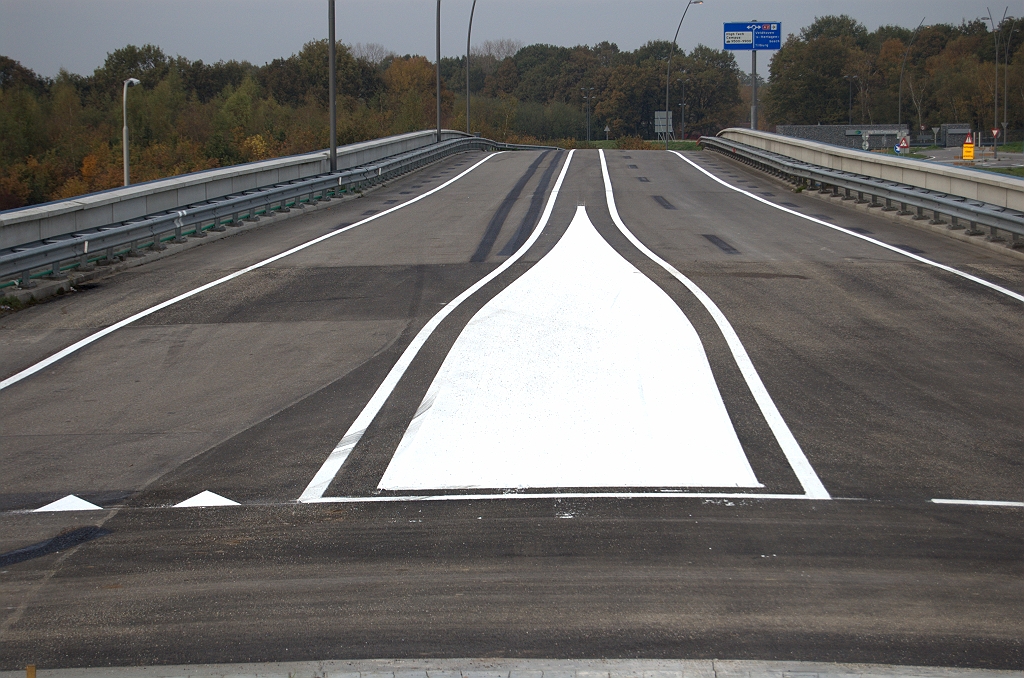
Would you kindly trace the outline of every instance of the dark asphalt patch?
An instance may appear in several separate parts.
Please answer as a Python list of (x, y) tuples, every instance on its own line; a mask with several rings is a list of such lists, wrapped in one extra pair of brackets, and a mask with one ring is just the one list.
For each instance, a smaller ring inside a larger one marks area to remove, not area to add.
[(504, 198), (491, 218), (479, 244), (470, 261), (475, 262), (485, 261), (490, 254), (495, 242), (511, 211), (518, 200), (523, 190), (547, 155), (547, 150), (535, 159)]
[(366, 211), (362, 213), (362, 216), (366, 216), (373, 215), (379, 212), (381, 210), (372, 209)]
[[(818, 219), (830, 221), (834, 221), (834, 218), (830, 216), (822, 214), (811, 214), (810, 216)], [(857, 232), (869, 233), (869, 230), (852, 228), (848, 230), (853, 230)]]
[(776, 196), (775, 195), (774, 193), (770, 192), (762, 192), (761, 195), (772, 197)]
[(800, 207), (799, 205), (789, 202), (780, 202), (779, 205), (794, 209), (799, 209)]
[(740, 251), (718, 236), (711, 234), (702, 234), (703, 237), (727, 254), (740, 254)]
[(629, 164), (628, 163), (627, 168), (632, 169), (638, 169), (638, 166), (634, 164)]
[(662, 196), (658, 195), (655, 195), (651, 197), (662, 207), (669, 210), (674, 210), (677, 208), (673, 205), (666, 199)]
[(645, 177), (637, 177), (638, 181), (646, 183), (650, 181), (649, 178)]
[(19, 549), (0, 554), (0, 567), (5, 567), (65, 550), (95, 539), (111, 534), (111, 531), (94, 526), (88, 526), (75, 529), (58, 535), (50, 539)]
[(893, 244), (893, 246), (899, 249), (912, 254), (916, 254), (920, 255), (925, 253), (925, 251), (914, 247), (909, 245), (901, 244)]
[(339, 230), (343, 228), (345, 228), (351, 225), (351, 222), (344, 222), (335, 226), (332, 230)]
[(390, 205), (395, 204), (399, 202), (400, 201), (396, 199), (392, 199), (390, 200), (385, 200), (384, 203), (386, 205)]

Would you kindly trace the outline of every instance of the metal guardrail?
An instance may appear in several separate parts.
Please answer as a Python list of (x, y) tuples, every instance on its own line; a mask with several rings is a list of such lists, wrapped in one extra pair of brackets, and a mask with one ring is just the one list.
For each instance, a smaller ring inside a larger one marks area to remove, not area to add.
[(182, 242), (188, 237), (206, 237), (206, 231), (224, 231), (226, 226), (239, 226), (243, 220), (253, 221), (264, 215), (287, 211), (304, 203), (312, 204), (384, 182), (454, 154), (474, 150), (552, 150), (553, 147), (506, 144), (476, 137), (469, 137), (444, 142), (387, 158), (363, 166), (310, 178), (281, 183), (174, 209), (122, 223), (89, 229), (0, 251), (0, 286), (5, 287), (17, 283), (23, 288), (34, 287), (33, 277), (63, 278), (70, 269), (92, 270), (93, 264), (113, 264), (124, 256), (142, 256), (141, 249), (161, 250), (166, 248), (165, 242)]
[[(855, 173), (823, 167), (719, 137), (701, 137), (700, 142), (702, 146), (799, 185), (837, 196), (842, 192), (844, 200), (852, 200), (888, 211), (898, 211), (904, 215), (913, 214), (916, 220), (927, 219), (925, 211), (932, 213), (931, 224), (947, 224), (950, 229), (965, 229), (967, 235), (984, 235), (978, 226), (989, 228), (988, 240), (1005, 241), (1000, 231), (1010, 235), (1010, 247), (1024, 247), (1020, 236), (1024, 235), (1024, 214), (1015, 210), (951, 194)], [(942, 217), (950, 217), (947, 223)]]

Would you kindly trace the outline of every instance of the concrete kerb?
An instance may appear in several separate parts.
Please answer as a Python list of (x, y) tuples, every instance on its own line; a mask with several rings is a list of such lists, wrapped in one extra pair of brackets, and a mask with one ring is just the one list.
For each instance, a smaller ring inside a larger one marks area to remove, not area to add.
[[(859, 203), (854, 200), (844, 200), (842, 195), (834, 195), (830, 192), (822, 194), (815, 190), (804, 190), (799, 194), (834, 204), (838, 204), (848, 209), (855, 209), (903, 225), (937, 234), (1018, 259), (1024, 261), (1024, 249), (1011, 248), (1004, 243), (990, 241), (983, 235), (966, 235), (962, 230), (950, 229), (947, 224), (932, 224), (925, 220), (914, 219), (912, 214), (901, 215), (897, 212), (886, 212), (877, 206), (873, 207), (868, 203)], [(721, 153), (716, 153), (716, 157), (721, 158), (743, 169), (754, 172), (775, 184), (795, 193), (792, 184), (780, 178), (759, 170)]]
[(364, 188), (361, 193), (336, 197), (326, 201), (321, 200), (312, 205), (306, 204), (300, 208), (292, 207), (287, 211), (275, 212), (271, 217), (261, 216), (257, 221), (244, 221), (240, 226), (229, 226), (218, 232), (207, 230), (201, 239), (190, 235), (183, 243), (164, 242), (165, 249), (158, 251), (142, 250), (144, 256), (127, 258), (122, 261), (106, 266), (96, 266), (94, 270), (77, 273), (73, 270), (61, 279), (37, 279), (35, 287), (29, 288), (11, 287), (0, 289), (0, 299), (13, 297), (23, 304), (43, 301), (54, 296), (73, 293), (76, 285), (108, 277), (124, 270), (160, 260), (187, 250), (262, 227), (280, 222), (302, 214), (329, 208), (348, 201), (355, 200), (386, 186), (389, 181)]
[[(1023, 678), (1023, 671), (864, 664), (845, 664), (787, 661), (703, 660), (633, 660), (627, 659), (587, 660), (509, 659), (374, 659), (267, 663), (52, 669), (38, 669), (37, 678)], [(25, 671), (0, 671), (0, 678), (20, 678), (26, 675)]]

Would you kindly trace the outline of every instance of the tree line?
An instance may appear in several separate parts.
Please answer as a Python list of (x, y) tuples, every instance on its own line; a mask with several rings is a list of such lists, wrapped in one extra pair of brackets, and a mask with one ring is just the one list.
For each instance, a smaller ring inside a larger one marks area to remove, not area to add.
[[(308, 43), (296, 54), (259, 66), (235, 60), (210, 64), (164, 53), (158, 46), (127, 46), (109, 53), (103, 65), (86, 77), (62, 71), (55, 79), (41, 77), (9, 57), (0, 56), (0, 209), (9, 209), (115, 187), (121, 184), (122, 82), (132, 76), (142, 83), (128, 92), (132, 183), (211, 168), (322, 149), (328, 147), (328, 43), (324, 40)], [(572, 144), (586, 136), (583, 86), (590, 89), (595, 138), (608, 125), (610, 138), (653, 135), (653, 112), (664, 108), (665, 60), (671, 47), (667, 41), (652, 42), (630, 53), (611, 43), (569, 48), (503, 40), (484, 43), (472, 56), (469, 75), (473, 114), (472, 129), (494, 140)], [(337, 50), (339, 143), (343, 144), (434, 127), (436, 114), (435, 65), (422, 56), (392, 54), (380, 45), (339, 45)], [(676, 51), (672, 77), (685, 78), (689, 124), (694, 133), (710, 133), (730, 123), (740, 102), (738, 69), (731, 54), (701, 46), (688, 54)], [(465, 130), (465, 59), (441, 59), (443, 126)], [(677, 114), (681, 83), (673, 83), (672, 102)]]
[[(0, 56), (0, 210), (111, 188), (121, 184), (121, 101), (123, 80), (135, 76), (142, 84), (128, 91), (132, 182), (138, 182), (204, 169), (323, 149), (328, 146), (328, 43), (311, 41), (296, 54), (260, 66), (234, 60), (210, 64), (167, 55), (155, 45), (127, 46), (109, 53), (102, 66), (86, 77), (62, 71), (56, 78), (43, 78), (10, 58)], [(1024, 25), (1010, 17), (992, 31), (981, 21), (907, 28), (886, 25), (872, 32), (847, 15), (822, 17), (787, 40), (771, 60), (768, 81), (761, 86), (762, 125), (846, 123), (850, 105), (855, 123), (893, 123), (898, 117), (919, 127), (959, 121), (986, 130), (991, 124), (998, 53), (1001, 103), (1005, 100), (1010, 129), (1024, 128), (1024, 66), (1019, 55)], [(686, 135), (713, 134), (726, 126), (749, 124), (750, 77), (739, 70), (733, 53), (701, 45), (688, 52), (674, 49), (669, 41), (652, 41), (631, 52), (609, 42), (569, 47), (501, 40), (482, 43), (471, 56), (469, 75), (473, 130), (495, 140), (576, 145), (586, 138), (586, 103), (589, 94), (593, 138), (641, 138), (654, 138), (654, 112), (664, 110), (667, 58), (673, 53), (668, 97), (678, 133), (680, 105), (685, 100)], [(338, 143), (346, 144), (435, 126), (435, 65), (422, 56), (393, 54), (381, 45), (338, 45)], [(466, 60), (462, 57), (441, 59), (443, 126), (465, 130)]]
[(919, 30), (889, 25), (871, 31), (848, 15), (821, 17), (795, 35), (790, 35), (771, 61), (769, 82), (763, 94), (764, 113), (768, 124), (845, 124), (852, 112), (853, 123), (868, 124), (909, 123), (912, 129), (927, 129), (945, 123), (964, 123), (985, 131), (993, 125), (998, 76), (998, 123), (1002, 122), (1005, 109), (1009, 130), (1024, 128), (1024, 63), (1020, 48), (1024, 41), (1024, 22), (1015, 17), (1003, 18), (993, 31), (984, 20), (965, 21), (959, 25), (939, 24), (921, 26)]

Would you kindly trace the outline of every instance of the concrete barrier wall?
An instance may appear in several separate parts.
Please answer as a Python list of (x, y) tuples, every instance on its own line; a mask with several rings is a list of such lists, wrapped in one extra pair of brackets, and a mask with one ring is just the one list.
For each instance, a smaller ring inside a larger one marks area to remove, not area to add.
[(844, 148), (765, 132), (739, 128), (730, 128), (719, 132), (719, 137), (809, 163), (924, 188), (988, 203), (1011, 209), (1024, 211), (1024, 179), (977, 170)]
[[(8, 211), (0, 212), (0, 250), (92, 228), (118, 223), (185, 205), (197, 203), (259, 187), (322, 174), (329, 171), (329, 151), (323, 151), (203, 171), (85, 195), (70, 199)], [(437, 132), (423, 131), (338, 147), (338, 169), (346, 169), (433, 144)], [(443, 130), (442, 140), (467, 137), (463, 132)]]

